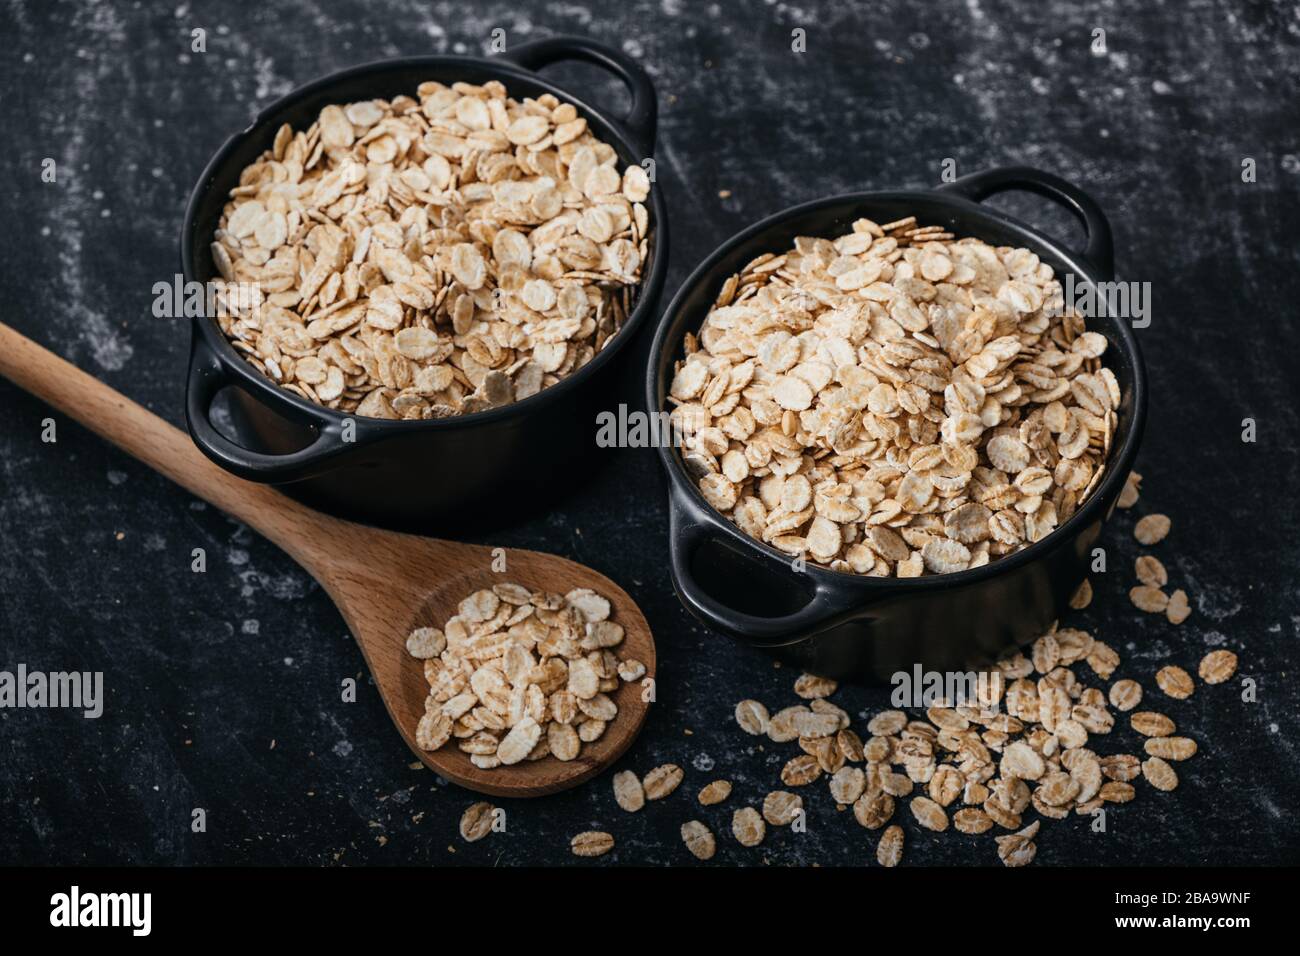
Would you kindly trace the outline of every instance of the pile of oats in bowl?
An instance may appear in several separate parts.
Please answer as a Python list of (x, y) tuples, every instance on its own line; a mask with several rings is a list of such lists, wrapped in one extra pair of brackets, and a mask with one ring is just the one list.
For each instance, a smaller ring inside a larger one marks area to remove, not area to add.
[(582, 367), (616, 335), (633, 306), (647, 252), (649, 178), (640, 166), (620, 168), (615, 149), (595, 137), (574, 106), (549, 95), (515, 101), (499, 82), (480, 85), (425, 83), (411, 96), (327, 106), (305, 132), (281, 126), (270, 149), (244, 171), (225, 208), (210, 250), (222, 280), (236, 285), (218, 322), (234, 347), (273, 381), (308, 400), (345, 412), (385, 419), (430, 419), (475, 412), (527, 398)]
[(632, 658), (619, 659), (614, 649), (623, 643), (624, 627), (612, 620), (610, 600), (589, 589), (577, 589), (564, 595), (535, 591), (511, 582), (470, 593), (442, 628), (418, 627), (407, 636), (406, 651), (424, 662), (424, 675), (431, 688), (415, 735), (419, 748), (434, 752), (453, 739), (476, 767), (489, 770), (551, 755), (564, 762), (577, 758), (584, 744), (596, 741), (619, 713), (611, 692), (646, 675), (645, 663)]
[(881, 226), (861, 218), (839, 239), (798, 237), (792, 250), (758, 257), (726, 282), (697, 335), (688, 334), (668, 392), (674, 421), (684, 438), (683, 456), (706, 500), (750, 536), (789, 554), (838, 571), (900, 578), (973, 569), (1039, 541), (1071, 515), (1102, 478), (1117, 424), (1120, 384), (1101, 360), (1109, 342), (1064, 305), (1061, 283), (1035, 253), (953, 235), (909, 218)]

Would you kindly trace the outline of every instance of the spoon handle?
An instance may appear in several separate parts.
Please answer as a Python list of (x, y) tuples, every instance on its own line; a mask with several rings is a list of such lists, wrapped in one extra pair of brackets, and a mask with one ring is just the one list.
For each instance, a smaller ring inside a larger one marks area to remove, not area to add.
[(306, 539), (342, 522), (313, 511), (263, 485), (246, 482), (227, 473), (204, 457), (186, 434), (123, 395), (0, 322), (0, 374), (199, 497), (255, 529), (302, 563), (308, 557)]

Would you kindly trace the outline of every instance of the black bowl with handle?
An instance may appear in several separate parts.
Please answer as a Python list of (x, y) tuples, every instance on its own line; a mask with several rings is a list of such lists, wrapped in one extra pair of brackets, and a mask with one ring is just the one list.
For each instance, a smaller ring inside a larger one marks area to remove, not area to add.
[[(1041, 541), (973, 570), (905, 579), (874, 577), (838, 572), (808, 564), (796, 571), (789, 556), (747, 535), (705, 501), (676, 447), (660, 447), (670, 498), (670, 574), (675, 589), (688, 610), (711, 628), (754, 646), (768, 649), (810, 671), (830, 677), (878, 682), (919, 665), (929, 671), (962, 672), (988, 664), (1011, 647), (1032, 640), (1058, 619), (1085, 577), (1104, 522), (1110, 516), (1139, 449), (1146, 411), (1146, 376), (1141, 354), (1128, 321), (1103, 312), (1088, 318), (1088, 328), (1107, 337), (1106, 363), (1120, 383), (1122, 399), (1106, 473), (1077, 511)], [(1061, 277), (1073, 272), (1076, 289), (1113, 279), (1113, 250), (1110, 226), (1097, 203), (1070, 182), (1035, 169), (1016, 167), (980, 171), (934, 190), (856, 193), (817, 200), (778, 213), (742, 231), (722, 245), (691, 274), (666, 310), (653, 343), (646, 396), (650, 409), (666, 410), (666, 394), (686, 332), (699, 329), (725, 280), (758, 255), (790, 249), (796, 236), (834, 237), (849, 231), (853, 221), (864, 216), (881, 223), (915, 215), (922, 225), (942, 225), (957, 236), (1031, 249)], [(980, 203), (991, 194), (1015, 190), (1036, 193), (1065, 206), (1086, 229), (1085, 249), (1073, 250), (1009, 216)]]
[[(654, 311), (666, 272), (668, 244), (666, 208), (660, 187), (653, 183), (649, 200), (648, 249), (640, 286), (623, 327), (587, 365), (538, 394), (510, 405), (463, 416), (421, 421), (383, 420), (347, 414), (318, 405), (277, 386), (237, 353), (212, 317), (194, 318), (186, 406), (189, 430), (198, 447), (219, 466), (248, 480), (272, 483), (307, 503), (345, 517), (404, 530), (443, 531), (470, 526), (484, 527), (543, 508), (582, 479), (595, 444), (597, 412), (611, 408), (631, 344)], [(655, 92), (647, 73), (625, 54), (587, 38), (555, 37), (527, 44), (492, 57), (420, 56), (379, 61), (338, 72), (301, 87), (267, 107), (248, 128), (228, 139), (205, 168), (189, 200), (181, 235), (182, 269), (186, 282), (206, 282), (218, 276), (208, 249), (230, 189), (238, 184), (241, 171), (269, 148), (281, 124), (306, 129), (324, 106), (413, 93), (422, 82), (501, 82), (513, 98), (537, 97), (548, 93), (574, 105), (594, 135), (617, 151), (621, 165), (639, 165), (653, 154), (657, 112)], [(576, 59), (608, 70), (627, 87), (632, 102), (625, 116), (616, 118), (536, 73), (547, 65)], [(212, 424), (212, 402), (229, 387), (234, 434), (229, 437)]]

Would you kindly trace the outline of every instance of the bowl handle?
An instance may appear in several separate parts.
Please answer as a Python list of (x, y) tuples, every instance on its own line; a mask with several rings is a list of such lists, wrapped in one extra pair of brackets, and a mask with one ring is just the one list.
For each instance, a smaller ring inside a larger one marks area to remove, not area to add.
[(654, 87), (646, 71), (630, 57), (611, 47), (584, 37), (559, 36), (528, 43), (502, 53), (501, 57), (533, 72), (553, 63), (569, 60), (584, 61), (603, 67), (622, 81), (632, 97), (631, 107), (621, 123), (633, 141), (648, 158), (653, 151), (656, 133), (657, 106)]
[(797, 611), (783, 616), (767, 617), (742, 612), (728, 606), (709, 594), (691, 572), (691, 562), (699, 547), (713, 537), (714, 527), (711, 519), (701, 514), (697, 505), (687, 501), (681, 492), (675, 489), (670, 496), (670, 578), (680, 598), (690, 612), (709, 626), (734, 638), (759, 647), (778, 647), (795, 643), (807, 636), (827, 629), (849, 613), (847, 607), (851, 603), (861, 605), (861, 595), (849, 592), (842, 584), (814, 578), (814, 591), (807, 603)]
[(1086, 234), (1086, 246), (1081, 256), (1105, 281), (1114, 277), (1114, 256), (1111, 226), (1100, 207), (1086, 192), (1064, 179), (1053, 174), (1028, 167), (1002, 167), (970, 174), (940, 187), (943, 191), (954, 192), (976, 202), (1000, 192), (1022, 190), (1051, 199), (1071, 211), (1084, 227)]
[(250, 481), (269, 483), (286, 483), (312, 477), (334, 469), (338, 456), (359, 446), (363, 419), (356, 419), (358, 441), (345, 442), (337, 422), (287, 406), (284, 413), (297, 422), (314, 428), (318, 435), (308, 446), (288, 454), (264, 454), (245, 449), (226, 438), (213, 426), (210, 416), (212, 402), (221, 389), (235, 382), (234, 376), (228, 372), (199, 332), (193, 332), (186, 400), (186, 414), (189, 432), (198, 448), (211, 460), (233, 474)]

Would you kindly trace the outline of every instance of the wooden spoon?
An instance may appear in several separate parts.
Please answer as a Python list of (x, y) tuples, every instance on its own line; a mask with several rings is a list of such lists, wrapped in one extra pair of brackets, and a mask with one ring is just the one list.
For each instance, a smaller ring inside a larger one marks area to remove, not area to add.
[(613, 605), (612, 619), (625, 627), (625, 639), (616, 650), (619, 657), (640, 659), (652, 679), (656, 669), (655, 645), (645, 617), (630, 596), (610, 579), (574, 561), (534, 551), (509, 549), (505, 574), (492, 571), (493, 548), (379, 530), (319, 513), (269, 488), (231, 476), (202, 455), (186, 434), (8, 327), (0, 323), (0, 374), (210, 503), (247, 524), (281, 548), (318, 581), (335, 604), (356, 639), (389, 714), (405, 742), (429, 768), (459, 785), (487, 794), (516, 797), (540, 796), (573, 787), (595, 776), (625, 752), (642, 727), (648, 708), (639, 683), (623, 683), (612, 695), (619, 712), (599, 740), (584, 744), (578, 758), (564, 763), (554, 757), (486, 770), (475, 767), (453, 741), (433, 753), (418, 749), (414, 736), (428, 692), (422, 664), (405, 651), (405, 638), (414, 626), (441, 626), (472, 591), (506, 581), (561, 594), (575, 588), (590, 588), (607, 597)]

